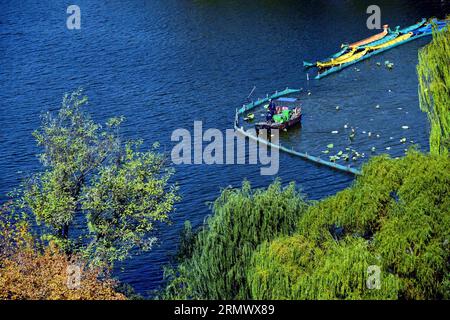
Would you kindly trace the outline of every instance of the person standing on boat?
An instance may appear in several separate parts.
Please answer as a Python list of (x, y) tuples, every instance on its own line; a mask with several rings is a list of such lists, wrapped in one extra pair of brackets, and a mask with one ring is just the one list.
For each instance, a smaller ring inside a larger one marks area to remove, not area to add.
[(271, 99), (270, 98), (269, 103), (268, 110), (266, 118), (267, 121), (272, 121), (272, 119), (274, 115), (276, 112), (276, 106), (273, 100)]

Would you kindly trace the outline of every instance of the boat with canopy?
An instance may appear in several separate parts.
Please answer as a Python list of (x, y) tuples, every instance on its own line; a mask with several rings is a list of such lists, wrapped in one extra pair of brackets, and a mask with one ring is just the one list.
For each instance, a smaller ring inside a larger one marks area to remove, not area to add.
[(282, 97), (272, 100), (272, 102), (274, 105), (274, 113), (272, 115), (268, 104), (263, 107), (267, 110), (266, 121), (259, 122), (255, 124), (255, 128), (257, 132), (262, 129), (272, 130), (270, 129), (286, 130), (291, 127), (296, 125), (301, 124), (302, 112), (301, 104), (299, 99), (295, 97)]

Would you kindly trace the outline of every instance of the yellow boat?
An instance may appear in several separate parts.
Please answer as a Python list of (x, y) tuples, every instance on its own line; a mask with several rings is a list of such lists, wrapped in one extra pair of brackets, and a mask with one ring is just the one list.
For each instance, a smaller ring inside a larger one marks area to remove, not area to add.
[(348, 63), (361, 58), (363, 56), (369, 51), (369, 47), (357, 53), (354, 53), (357, 51), (357, 47), (350, 52), (352, 54), (342, 59), (334, 59), (328, 62), (322, 63), (318, 62), (317, 65), (320, 68), (325, 68), (343, 64)]
[(371, 51), (373, 51), (385, 48), (393, 45), (408, 39), (412, 37), (414, 33), (410, 32), (409, 33), (402, 35), (390, 41), (383, 44), (381, 44), (377, 46), (370, 46), (366, 48), (370, 50)]
[(337, 64), (340, 64), (340, 61), (346, 60), (353, 56), (357, 50), (357, 48), (354, 48), (349, 52), (338, 57), (324, 62), (317, 62), (317, 66), (322, 68), (323, 67), (329, 66)]

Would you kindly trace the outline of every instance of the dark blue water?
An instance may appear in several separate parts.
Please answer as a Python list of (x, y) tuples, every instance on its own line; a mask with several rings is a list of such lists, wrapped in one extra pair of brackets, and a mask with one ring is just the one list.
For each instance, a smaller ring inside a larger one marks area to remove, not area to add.
[[(372, 147), (376, 148), (375, 154), (386, 152), (401, 157), (412, 139), (421, 149), (427, 150), (428, 128), (425, 115), (418, 108), (416, 70), (418, 49), (430, 40), (425, 38), (400, 47), (356, 66), (319, 81), (307, 81), (301, 66), (303, 59), (321, 58), (337, 51), (341, 43), (354, 41), (373, 33), (365, 27), (367, 1), (208, 1), (167, 0), (162, 1), (75, 1), (82, 13), (81, 31), (71, 31), (66, 28), (66, 7), (74, 2), (58, 1), (2, 1), (0, 7), (0, 161), (0, 202), (6, 201), (6, 193), (16, 186), (26, 174), (40, 169), (36, 155), (38, 151), (30, 134), (38, 127), (40, 113), (57, 108), (64, 93), (83, 86), (90, 99), (89, 110), (99, 122), (116, 115), (126, 116), (125, 136), (145, 139), (147, 147), (159, 140), (163, 149), (169, 153), (174, 144), (170, 141), (171, 132), (178, 128), (192, 129), (194, 120), (203, 120), (203, 128), (231, 129), (235, 108), (241, 105), (252, 88), (256, 86), (254, 98), (287, 87), (303, 87), (312, 94), (304, 97), (304, 128), (282, 136), (282, 143), (319, 156), (329, 143), (334, 143), (337, 152), (348, 145), (346, 125), (356, 128), (357, 135), (352, 147), (370, 156)], [(172, 217), (173, 225), (159, 230), (160, 244), (151, 251), (129, 260), (117, 270), (117, 276), (143, 293), (160, 286), (162, 276), (161, 266), (167, 262), (167, 254), (175, 250), (180, 229), (186, 218), (198, 226), (210, 212), (205, 202), (215, 199), (223, 187), (239, 185), (245, 177), (256, 187), (266, 186), (276, 177), (262, 177), (258, 165), (203, 166), (178, 166), (173, 180), (179, 183), (183, 198)], [(284, 182), (295, 181), (311, 199), (319, 199), (345, 188), (353, 181), (353, 177), (305, 162), (288, 155), (281, 155), (279, 176)], [(450, 1), (380, 1), (383, 23), (403, 26), (412, 24), (422, 17), (441, 16), (450, 11)], [(395, 66), (392, 72), (375, 64), (387, 60), (394, 62)], [(403, 136), (409, 141), (405, 144), (399, 142)]]

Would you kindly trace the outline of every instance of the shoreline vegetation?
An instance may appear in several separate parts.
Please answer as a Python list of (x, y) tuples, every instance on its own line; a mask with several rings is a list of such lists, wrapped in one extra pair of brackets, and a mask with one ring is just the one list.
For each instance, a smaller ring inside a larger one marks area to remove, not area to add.
[[(284, 188), (278, 180), (265, 189), (253, 189), (245, 180), (241, 189), (225, 189), (211, 207), (213, 214), (199, 230), (193, 231), (190, 223), (186, 222), (174, 263), (165, 270), (166, 286), (154, 295), (159, 299), (450, 299), (449, 247), (450, 217), (450, 91), (450, 30), (433, 34), (433, 42), (420, 51), (418, 68), (420, 107), (428, 116), (430, 123), (430, 154), (425, 154), (411, 148), (403, 159), (392, 159), (385, 155), (375, 157), (362, 167), (362, 176), (356, 178), (352, 186), (320, 201), (307, 201), (293, 182)], [(156, 240), (154, 231), (158, 225), (169, 223), (174, 204), (179, 200), (178, 187), (169, 180), (173, 173), (156, 147), (148, 152), (139, 151), (142, 141), (123, 141), (119, 128), (123, 118), (111, 118), (104, 127), (95, 123), (83, 109), (87, 101), (80, 90), (65, 97), (59, 113), (45, 115), (41, 128), (34, 135), (43, 152), (40, 156), (44, 171), (32, 176), (12, 194), (12, 200), (0, 209), (0, 299), (130, 299), (139, 297), (110, 277), (113, 264), (131, 256), (131, 252), (150, 250)], [(368, 281), (368, 269), (373, 267), (380, 272), (380, 287), (374, 288)], [(75, 287), (69, 287), (70, 266), (77, 266), (81, 272)]]
[[(292, 184), (282, 189), (279, 180), (264, 190), (251, 190), (249, 183), (245, 181), (241, 190), (225, 190), (213, 206), (213, 215), (194, 237), (188, 222), (183, 233), (181, 254), (173, 267), (166, 269), (167, 286), (160, 293), (162, 299), (438, 299), (450, 299), (449, 257), (450, 207), (450, 177), (449, 138), (450, 73), (447, 65), (450, 60), (450, 30), (433, 35), (432, 43), (420, 51), (418, 70), (420, 81), (421, 109), (428, 114), (431, 126), (430, 143), (430, 154), (424, 154), (411, 148), (403, 159), (392, 159), (385, 155), (375, 157), (362, 167), (362, 176), (356, 178), (352, 186), (332, 196), (314, 203), (307, 203)], [(368, 287), (368, 269), (375, 266), (380, 272), (380, 289)], [(285, 225), (285, 217), (290, 217), (291, 225)]]

